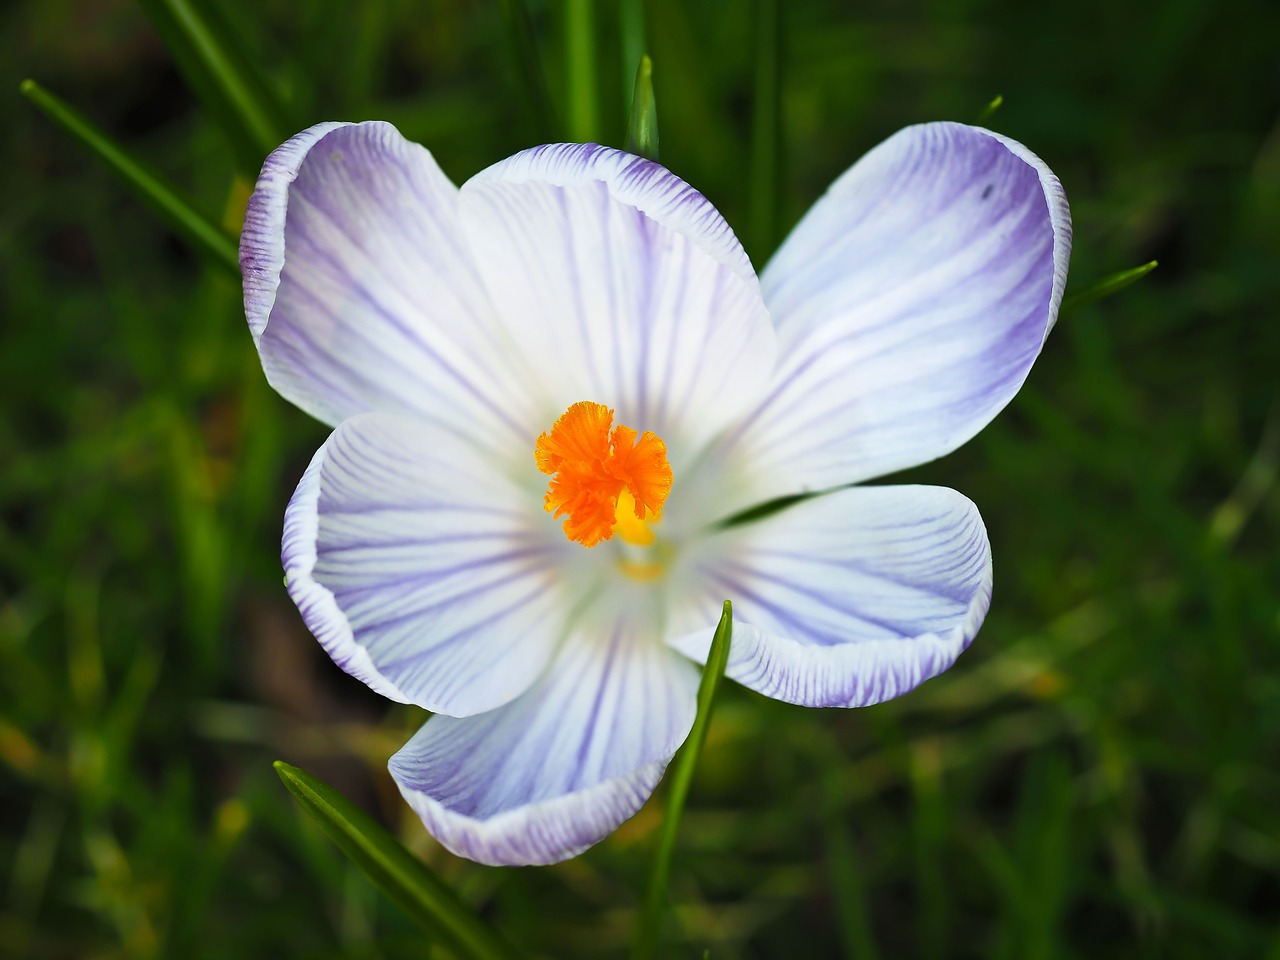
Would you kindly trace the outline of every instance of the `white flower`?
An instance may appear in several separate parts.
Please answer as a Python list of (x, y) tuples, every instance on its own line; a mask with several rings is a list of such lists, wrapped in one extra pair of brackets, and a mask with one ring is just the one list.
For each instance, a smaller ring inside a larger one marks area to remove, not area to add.
[[(597, 145), (550, 145), (522, 152), (455, 188), (427, 152), (383, 123), (329, 124), (302, 132), (268, 158), (248, 210), (241, 248), (247, 317), (269, 381), (285, 397), (336, 428), (308, 468), (287, 511), (283, 553), (290, 593), (315, 636), (338, 664), (386, 696), (438, 713), (390, 762), (392, 776), (433, 834), (453, 852), (491, 864), (547, 863), (574, 855), (608, 834), (643, 804), (692, 725), (697, 677), (724, 599), (734, 601), (735, 626), (728, 676), (766, 695), (808, 706), (861, 706), (899, 695), (949, 667), (974, 636), (990, 602), (991, 560), (983, 523), (970, 501), (943, 487), (850, 485), (945, 455), (983, 427), (1017, 392), (1057, 315), (1070, 249), (1069, 213), (1057, 178), (1022, 146), (984, 130), (946, 122), (907, 128), (879, 146), (839, 179), (802, 221), (758, 279), (734, 234), (707, 199), (657, 164)], [(751, 523), (722, 523), (748, 508), (779, 497), (823, 492)]]

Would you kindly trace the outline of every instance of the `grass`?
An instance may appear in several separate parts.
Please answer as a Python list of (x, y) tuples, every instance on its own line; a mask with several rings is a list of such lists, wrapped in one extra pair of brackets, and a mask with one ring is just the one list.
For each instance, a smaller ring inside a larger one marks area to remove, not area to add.
[[(686, 813), (672, 887), (676, 956), (751, 957), (1280, 957), (1280, 631), (1279, 363), (1280, 131), (1273, 48), (1280, 10), (1261, 2), (1040, 6), (1002, 1), (780, 5), (777, 208), (762, 218), (749, 165), (755, 83), (753, 5), (649, 0), (648, 24), (664, 162), (710, 196), (747, 239), (757, 264), (840, 170), (898, 126), (925, 119), (973, 120), (998, 92), (1005, 102), (985, 123), (1028, 144), (1062, 176), (1076, 216), (1072, 287), (1156, 258), (1162, 266), (1133, 287), (1063, 318), (1020, 397), (975, 443), (908, 477), (958, 487), (982, 507), (997, 558), (995, 603), (980, 638), (952, 671), (904, 699), (857, 712), (803, 711), (725, 685)], [(0, 218), (0, 794), (0, 955), (38, 957), (422, 957), (420, 936), (297, 811), (269, 765), (277, 756), (315, 771), (382, 818), (490, 920), (536, 955), (623, 956), (659, 826), (662, 795), (602, 846), (553, 869), (491, 870), (451, 858), (430, 841), (390, 787), (384, 762), (422, 717), (385, 704), (331, 666), (302, 627), (280, 584), (278, 545), (282, 507), (325, 430), (280, 400), (262, 381), (233, 284), (200, 263), (94, 162), (17, 95), (19, 80), (34, 75), (217, 216), (243, 201), (237, 151), (201, 109), (137, 8), (119, 3), (23, 0), (0, 9), (3, 210)], [(532, 90), (509, 4), (237, 3), (227, 25), (299, 125), (325, 118), (388, 117), (461, 179), (523, 146), (564, 136), (566, 38), (558, 4), (529, 3), (546, 87)], [(610, 5), (596, 6), (599, 122), (606, 142), (624, 140), (623, 71)]]

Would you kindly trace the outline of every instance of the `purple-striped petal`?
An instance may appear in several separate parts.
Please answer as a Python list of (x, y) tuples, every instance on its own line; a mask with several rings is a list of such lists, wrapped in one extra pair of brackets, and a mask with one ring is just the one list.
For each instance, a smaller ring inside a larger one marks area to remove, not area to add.
[(484, 863), (499, 865), (545, 864), (572, 857), (605, 837), (640, 808), (655, 788), (670, 758), (688, 734), (694, 718), (698, 674), (691, 664), (648, 637), (620, 627), (594, 636), (574, 635), (536, 685), (512, 703), (483, 715), (461, 719), (434, 717), (390, 760), (390, 770), (404, 796), (434, 836), (453, 853)]
[(906, 128), (874, 149), (837, 180), (798, 225), (765, 270), (761, 286), (779, 332), (780, 363), (768, 398), (741, 436), (759, 473), (776, 478), (775, 493), (823, 489), (897, 471), (946, 454), (973, 436), (1007, 404), (1024, 381), (1055, 320), (1065, 283), (1071, 236), (1069, 212), (1060, 183), (1050, 170), (1022, 145), (985, 130), (954, 123), (933, 123)]
[(312, 632), (339, 666), (387, 697), (450, 715), (471, 715), (507, 703), (526, 690), (548, 663), (566, 629), (565, 618), (574, 600), (558, 575), (559, 555), (574, 547), (545, 522), (537, 492), (521, 488), (471, 443), (420, 422), (374, 412), (345, 420), (316, 454), (287, 509), (282, 550), (288, 589)]
[[(985, 529), (974, 504), (954, 491), (936, 486), (855, 487), (805, 501), (762, 521), (724, 531), (699, 562), (697, 576), (709, 586), (700, 605), (685, 615), (685, 623), (713, 624), (724, 597), (734, 602), (734, 632), (727, 675), (769, 697), (807, 706), (865, 706), (896, 697), (948, 668), (974, 637), (988, 609), (991, 593), (991, 557)], [(671, 641), (674, 648), (704, 662), (714, 628), (705, 626)]]
[(259, 342), (272, 308), (284, 263), (283, 237), (288, 204), (289, 186), (296, 177), (300, 166), (315, 142), (329, 132), (344, 125), (335, 121), (315, 125), (296, 135), (274, 151), (266, 160), (246, 210), (240, 243), (240, 260), (246, 316), (255, 345)]
[(473, 178), (474, 182), (492, 180), (510, 183), (532, 181), (568, 187), (591, 181), (606, 181), (613, 199), (637, 208), (651, 218), (683, 235), (748, 281), (756, 281), (755, 271), (734, 232), (710, 201), (684, 181), (657, 163), (632, 154), (595, 144), (562, 144), (544, 145), (525, 150), (484, 170)]
[(520, 155), (468, 181), (461, 190), (462, 221), (494, 307), (504, 319), (530, 376), (545, 385), (547, 425), (574, 401), (589, 400), (615, 407), (617, 420), (639, 430), (652, 430), (667, 440), (676, 469), (683, 451), (690, 451), (757, 402), (775, 361), (774, 333), (754, 276), (733, 252), (741, 250), (709, 204), (686, 185), (653, 164), (597, 147), (553, 147)]
[(484, 430), (527, 432), (535, 426), (512, 415), (528, 402), (506, 361), (506, 344), (468, 252), (458, 218), (458, 192), (425, 148), (408, 142), (389, 123), (321, 124), (296, 136), (268, 157), (248, 208), (241, 245), (246, 314), (269, 381), (282, 395), (331, 425), (362, 411), (379, 410), (433, 418), (446, 410)]

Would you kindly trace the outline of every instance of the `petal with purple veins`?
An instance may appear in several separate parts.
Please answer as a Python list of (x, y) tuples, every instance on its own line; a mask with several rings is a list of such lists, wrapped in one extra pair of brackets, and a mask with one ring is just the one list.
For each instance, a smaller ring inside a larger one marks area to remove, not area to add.
[(682, 614), (672, 646), (696, 660), (705, 661), (722, 598), (734, 602), (734, 631), (727, 676), (767, 696), (807, 706), (865, 706), (896, 697), (948, 668), (974, 637), (988, 609), (991, 595), (991, 556), (985, 529), (974, 504), (956, 492), (939, 486), (856, 487), (805, 501), (755, 523), (727, 529), (707, 545), (689, 579), (700, 584), (702, 597)]
[(315, 456), (287, 509), (283, 546), (288, 589), (310, 629), (338, 665), (383, 695), (449, 715), (470, 715), (495, 708), (522, 694), (545, 668), (566, 631), (567, 611), (572, 605), (557, 556), (573, 548), (544, 520), (536, 493), (516, 485), (471, 443), (419, 422), (375, 412), (345, 420)]
[(1023, 146), (989, 131), (954, 123), (932, 123), (906, 128), (874, 149), (837, 180), (797, 226), (764, 271), (761, 287), (779, 332), (780, 363), (768, 397), (737, 437), (775, 495), (849, 484), (925, 462), (950, 452), (975, 434), (1007, 404), (1024, 381), (1055, 320), (1065, 283), (1071, 236), (1069, 212), (1060, 183), (1050, 170)]
[(604, 838), (643, 806), (691, 727), (696, 709), (697, 669), (670, 650), (621, 626), (597, 635), (576, 634), (565, 645), (543, 677), (520, 698), (490, 713), (460, 719), (433, 717), (390, 761), (390, 770), (403, 795), (435, 837), (452, 852), (483, 863), (499, 865), (546, 864), (572, 857)]
[(458, 192), (426, 149), (404, 139), (389, 123), (321, 124), (296, 136), (268, 157), (249, 204), (241, 244), (246, 314), (269, 381), (281, 394), (321, 420), (334, 425), (349, 416), (374, 409), (432, 419), (445, 410), (493, 433), (526, 433), (537, 426), (516, 414), (527, 406), (509, 351), (470, 256), (458, 220)]
[(709, 203), (676, 178), (650, 162), (596, 147), (550, 147), (524, 153), (469, 180), (461, 189), (462, 222), (488, 294), (546, 399), (541, 413), (548, 425), (572, 403), (587, 399), (614, 407), (618, 421), (665, 438), (677, 473), (695, 449), (758, 400), (775, 362), (774, 332), (755, 279), (737, 243)]
[(755, 271), (734, 232), (710, 201), (687, 183), (656, 162), (615, 149), (594, 144), (561, 143), (538, 146), (521, 152), (486, 169), (472, 178), (476, 182), (490, 180), (511, 183), (534, 181), (560, 186), (571, 186), (592, 181), (605, 182), (613, 199), (637, 208), (653, 219), (689, 238), (698, 246), (748, 281), (756, 282)]

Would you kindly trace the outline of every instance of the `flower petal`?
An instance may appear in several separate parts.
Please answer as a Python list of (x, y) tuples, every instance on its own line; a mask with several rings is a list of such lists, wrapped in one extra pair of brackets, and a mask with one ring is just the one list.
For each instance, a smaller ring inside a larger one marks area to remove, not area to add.
[(288, 201), (288, 187), (296, 177), (300, 166), (313, 145), (328, 132), (344, 125), (336, 122), (324, 122), (311, 127), (293, 137), (270, 155), (265, 162), (246, 210), (241, 237), (240, 258), (246, 316), (256, 346), (266, 326), (274, 301), (284, 263), (283, 235)]
[(269, 381), (282, 395), (331, 425), (362, 411), (381, 410), (433, 417), (441, 410), (461, 411), (485, 428), (512, 428), (510, 410), (520, 410), (520, 396), (504, 362), (504, 345), (493, 341), (496, 321), (461, 234), (458, 218), (458, 192), (426, 149), (406, 141), (389, 123), (321, 124), (294, 137), (268, 158), (247, 209), (241, 248), (246, 314)]
[(773, 493), (823, 489), (897, 471), (945, 455), (974, 435), (1006, 405), (1024, 381), (1055, 320), (1065, 284), (1071, 237), (1069, 210), (1060, 183), (1050, 170), (1022, 145), (985, 130), (954, 123), (933, 123), (906, 128), (874, 149), (837, 180), (798, 225), (765, 270), (761, 286), (779, 332), (780, 365), (769, 396), (745, 434), (756, 470), (784, 478)]
[[(809, 706), (865, 706), (896, 697), (948, 668), (974, 637), (988, 609), (991, 593), (991, 560), (987, 536), (976, 506), (955, 491), (940, 487), (890, 486), (847, 489), (802, 502), (760, 522), (727, 529), (709, 544), (695, 575), (709, 586), (696, 610), (688, 612), (686, 623), (713, 624), (724, 597), (734, 602), (734, 635), (727, 675), (769, 697)], [(704, 627), (673, 639), (672, 646), (696, 660), (705, 661), (714, 627)]]
[(544, 519), (536, 496), (518, 488), (466, 441), (421, 423), (375, 412), (344, 421), (317, 453), (286, 510), (283, 553), (289, 591), (312, 632), (339, 666), (387, 697), (445, 714), (469, 715), (494, 708), (520, 695), (546, 666), (566, 629), (566, 613), (574, 603), (556, 574), (559, 554), (573, 548)]
[(482, 171), (472, 181), (496, 180), (509, 183), (535, 181), (561, 186), (571, 186), (592, 181), (605, 181), (613, 198), (640, 210), (653, 219), (679, 232), (748, 281), (755, 282), (756, 275), (744, 249), (729, 225), (707, 198), (658, 163), (626, 152), (592, 143), (584, 144), (561, 143), (538, 146), (521, 152)]
[(577, 634), (567, 642), (540, 681), (514, 702), (484, 715), (462, 719), (434, 717), (390, 760), (390, 770), (402, 793), (430, 831), (450, 851), (480, 862), (498, 865), (547, 864), (572, 857), (602, 839), (642, 807), (693, 724), (698, 674), (693, 666), (650, 638), (618, 628), (600, 635)]
[(478, 267), (530, 376), (541, 379), (546, 397), (543, 414), (548, 425), (572, 403), (588, 400), (616, 408), (618, 422), (659, 434), (672, 448), (672, 466), (679, 470), (679, 459), (757, 401), (775, 362), (774, 333), (755, 278), (732, 252), (741, 250), (709, 203), (656, 165), (600, 148), (558, 147), (521, 155), (468, 181), (461, 190), (462, 217)]

